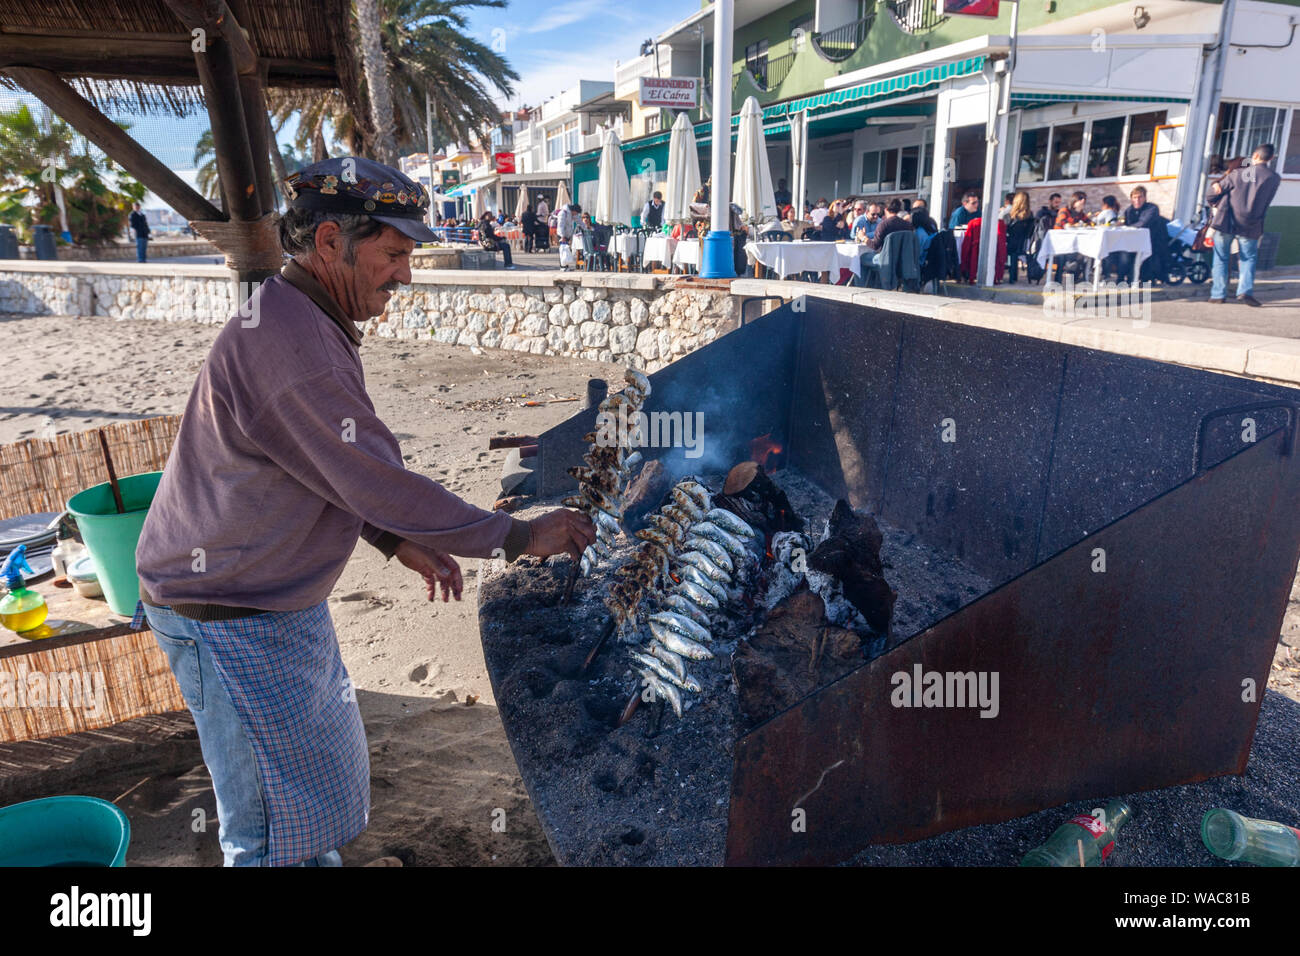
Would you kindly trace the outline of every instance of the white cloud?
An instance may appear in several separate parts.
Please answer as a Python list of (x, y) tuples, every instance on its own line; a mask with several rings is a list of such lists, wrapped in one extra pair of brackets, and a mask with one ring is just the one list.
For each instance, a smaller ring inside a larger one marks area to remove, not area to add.
[(633, 12), (619, 7), (604, 0), (569, 0), (553, 7), (534, 21), (524, 31), (528, 33), (540, 33), (587, 20), (606, 21), (612, 16), (629, 23), (640, 18)]

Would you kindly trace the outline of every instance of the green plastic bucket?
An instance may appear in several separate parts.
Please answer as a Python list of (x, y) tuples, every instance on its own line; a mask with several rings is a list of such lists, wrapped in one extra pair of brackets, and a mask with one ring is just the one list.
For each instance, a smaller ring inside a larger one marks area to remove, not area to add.
[(0, 808), (0, 867), (123, 867), (130, 838), (130, 824), (124, 813), (112, 803), (93, 797), (69, 795), (40, 799)]
[(82, 537), (91, 556), (108, 605), (114, 613), (129, 616), (134, 614), (139, 595), (135, 553), (141, 529), (161, 477), (162, 472), (153, 472), (119, 478), (119, 486), (125, 509), (124, 513), (118, 515), (110, 484), (104, 483), (80, 492), (68, 500), (68, 511), (75, 517)]

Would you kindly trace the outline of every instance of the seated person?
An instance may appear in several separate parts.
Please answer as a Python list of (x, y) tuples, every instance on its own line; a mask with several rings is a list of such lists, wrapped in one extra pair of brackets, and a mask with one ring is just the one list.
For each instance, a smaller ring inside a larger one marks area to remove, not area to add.
[(873, 235), (866, 241), (872, 252), (872, 263), (878, 265), (880, 260), (880, 253), (884, 246), (886, 238), (892, 233), (912, 230), (913, 226), (909, 221), (902, 218), (900, 214), (903, 209), (902, 199), (895, 198), (888, 201), (884, 208), (884, 216), (877, 224)]
[(916, 234), (920, 250), (920, 263), (924, 264), (932, 241), (939, 231), (938, 224), (933, 221), (924, 207), (914, 207), (910, 215), (910, 223)]
[[(1053, 228), (1058, 229), (1091, 224), (1091, 218), (1085, 209), (1087, 198), (1083, 191), (1076, 191), (1071, 195), (1069, 204), (1059, 209)], [(1063, 271), (1068, 270), (1082, 278), (1086, 267), (1085, 259), (1078, 252), (1056, 257), (1056, 275), (1058, 279)]]
[(1094, 218), (1095, 224), (1102, 225), (1117, 222), (1120, 218), (1121, 214), (1117, 198), (1112, 195), (1107, 195), (1102, 198), (1102, 209)]
[(954, 209), (949, 219), (948, 226), (951, 230), (966, 226), (971, 220), (980, 217), (980, 193), (973, 189), (968, 189), (963, 195), (961, 205)]
[[(1148, 202), (1146, 188), (1140, 185), (1133, 188), (1130, 194), (1131, 205), (1123, 213), (1124, 226), (1147, 229), (1150, 235), (1152, 254), (1142, 263), (1141, 278), (1155, 279), (1168, 283), (1168, 236), (1165, 226), (1166, 222), (1160, 215), (1159, 207), (1154, 203)], [(1118, 253), (1124, 257), (1122, 275), (1131, 276), (1134, 253)]]
[(499, 234), (491, 212), (485, 210), (479, 223), (479, 241), (482, 248), (487, 251), (493, 252), (498, 251), (502, 252), (505, 269), (513, 269), (512, 255), (509, 243)]

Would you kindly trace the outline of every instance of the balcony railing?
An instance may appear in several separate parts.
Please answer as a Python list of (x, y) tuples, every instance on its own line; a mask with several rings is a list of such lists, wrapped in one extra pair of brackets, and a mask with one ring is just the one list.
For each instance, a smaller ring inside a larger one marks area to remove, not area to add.
[(903, 31), (912, 34), (918, 34), (930, 32), (946, 21), (948, 17), (938, 14), (933, 0), (888, 0), (887, 5), (895, 21)]
[(813, 41), (824, 56), (831, 61), (837, 62), (846, 59), (854, 53), (864, 42), (874, 20), (873, 14), (830, 30), (812, 34)]
[(764, 58), (746, 65), (759, 88), (765, 91), (770, 91), (778, 89), (787, 77), (793, 64), (796, 54), (793, 50), (788, 53), (770, 60)]

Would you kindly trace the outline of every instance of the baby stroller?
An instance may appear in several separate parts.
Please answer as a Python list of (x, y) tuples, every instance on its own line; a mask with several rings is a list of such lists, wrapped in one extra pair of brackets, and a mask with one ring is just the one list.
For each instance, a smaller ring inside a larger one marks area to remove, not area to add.
[(1208, 210), (1201, 212), (1202, 222), (1195, 226), (1185, 226), (1178, 220), (1171, 220), (1166, 227), (1170, 236), (1168, 278), (1169, 284), (1174, 285), (1181, 283), (1185, 278), (1198, 285), (1205, 282), (1211, 275), (1211, 270), (1203, 255), (1193, 250), (1193, 244), (1200, 227), (1208, 215)]

